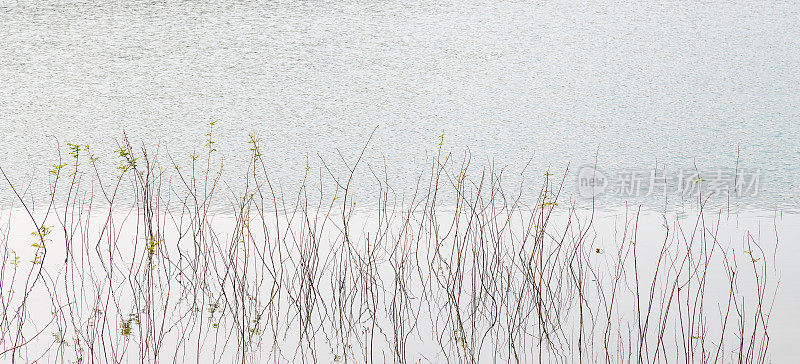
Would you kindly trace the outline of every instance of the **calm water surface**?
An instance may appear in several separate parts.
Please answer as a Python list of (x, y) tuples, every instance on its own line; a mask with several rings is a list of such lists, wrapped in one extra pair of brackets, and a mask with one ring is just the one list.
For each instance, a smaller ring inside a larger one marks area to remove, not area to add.
[[(418, 176), (427, 172), (443, 135), (442, 149), (459, 160), (468, 152), (476, 169), (489, 165), (504, 169), (509, 186), (526, 179), (532, 199), (540, 192), (536, 184), (546, 172), (567, 173), (565, 193), (587, 206), (590, 200), (580, 198), (579, 172), (593, 164), (606, 179), (624, 183), (628, 174), (641, 184), (634, 194), (610, 190), (598, 197), (604, 207), (644, 201), (650, 207), (680, 207), (697, 199), (674, 192), (683, 186), (671, 184), (669, 198), (650, 192), (649, 171), (664, 171), (666, 180), (696, 169), (710, 185), (716, 173), (744, 170), (753, 181), (734, 205), (759, 211), (800, 211), (800, 4), (795, 1), (607, 1), (603, 2), (468, 0), (352, 1), (65, 1), (0, 0), (0, 165), (17, 186), (30, 185), (29, 195), (47, 197), (47, 171), (56, 160), (58, 143), (90, 144), (100, 158), (101, 178), (112, 180), (117, 162), (114, 153), (124, 130), (135, 145), (158, 146), (163, 161), (185, 164), (204, 145), (210, 122), (217, 120), (214, 131), (219, 155), (225, 159), (225, 183), (235, 190), (249, 155), (248, 133), (260, 136), (273, 183), (290, 190), (302, 180), (308, 163), (314, 173), (342, 175), (348, 170), (341, 159), (354, 162), (374, 130), (354, 185), (366, 194), (375, 186), (373, 171), (382, 173), (399, 194), (413, 190)], [(797, 300), (797, 215), (770, 224), (751, 217), (728, 221), (738, 228), (781, 235), (780, 278), (785, 282), (775, 307), (773, 357), (778, 363), (793, 358), (798, 326), (794, 307)], [(11, 190), (0, 180), (0, 209), (11, 201)], [(731, 229), (731, 244), (738, 242), (740, 231)], [(715, 200), (717, 206), (727, 205), (727, 198)]]
[[(112, 172), (116, 145), (124, 129), (135, 143), (158, 144), (177, 161), (184, 161), (195, 148), (202, 148), (209, 121), (217, 120), (218, 147), (234, 177), (248, 155), (247, 134), (254, 131), (264, 143), (273, 179), (285, 184), (296, 183), (305, 174), (306, 156), (315, 167), (328, 160), (334, 170), (345, 171), (338, 152), (350, 161), (357, 156), (371, 132), (376, 131), (364, 157), (371, 166), (386, 163), (388, 179), (400, 191), (411, 189), (418, 174), (426, 171), (443, 133), (445, 151), (470, 152), (475, 166), (509, 167), (508, 177), (534, 179), (549, 170), (573, 172), (594, 160), (605, 174), (665, 167), (669, 173), (697, 165), (702, 172), (728, 168), (739, 168), (760, 168), (756, 195), (742, 200), (746, 207), (796, 210), (800, 199), (800, 6), (794, 1), (612, 2), (597, 4), (551, 1), (274, 1), (270, 2), (102, 1), (56, 1), (0, 0), (0, 164), (12, 177), (43, 187), (42, 176), (54, 160), (56, 141), (91, 144)], [(605, 195), (606, 203), (618, 204), (631, 200), (630, 196)], [(365, 169), (360, 182), (369, 186), (371, 173)]]

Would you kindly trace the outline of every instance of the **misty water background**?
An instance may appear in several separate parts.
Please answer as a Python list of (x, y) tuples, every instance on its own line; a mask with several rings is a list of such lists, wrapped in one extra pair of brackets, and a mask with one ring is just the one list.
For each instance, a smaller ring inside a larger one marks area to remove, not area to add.
[[(97, 157), (101, 180), (114, 181), (119, 158), (115, 154), (124, 132), (135, 147), (144, 146), (183, 167), (203, 150), (212, 120), (217, 162), (225, 161), (224, 189), (238, 190), (250, 155), (248, 134), (259, 136), (272, 182), (290, 196), (310, 170), (309, 184), (344, 176), (367, 145), (354, 182), (355, 200), (368, 206), (375, 190), (375, 174), (384, 177), (400, 197), (414, 193), (419, 176), (427, 174), (437, 152), (452, 153), (455, 168), (469, 155), (473, 182), (485, 166), (501, 169), (510, 192), (521, 190), (523, 197), (536, 200), (544, 174), (566, 175), (563, 198), (589, 208), (592, 200), (579, 197), (578, 172), (592, 165), (606, 177), (634, 171), (666, 170), (669, 177), (696, 167), (706, 181), (717, 171), (745, 170), (758, 177), (753, 189), (733, 201), (735, 209), (773, 217), (762, 220), (726, 216), (726, 223), (743, 230), (754, 227), (765, 235), (781, 231), (782, 290), (775, 303), (773, 358), (791, 358), (798, 333), (797, 300), (797, 215), (784, 218), (783, 212), (800, 212), (800, 3), (790, 1), (620, 2), (439, 0), (375, 1), (78, 1), (0, 0), (0, 166), (29, 199), (48, 199), (48, 170), (57, 162), (59, 147), (66, 160), (66, 143), (89, 144)], [(644, 209), (680, 210), (697, 204), (697, 195), (682, 196), (671, 186), (671, 195), (606, 193), (596, 197), (597, 208), (644, 204)], [(0, 212), (15, 199), (5, 181), (0, 181)], [(718, 197), (711, 206), (726, 209), (730, 199)], [(614, 225), (600, 226), (610, 242)]]
[[(391, 186), (401, 193), (412, 191), (418, 176), (427, 171), (444, 133), (443, 150), (460, 159), (469, 151), (473, 168), (506, 168), (505, 177), (513, 187), (524, 178), (536, 196), (536, 183), (545, 172), (564, 173), (569, 165), (566, 194), (575, 194), (576, 170), (594, 163), (609, 176), (623, 170), (667, 169), (668, 174), (695, 167), (709, 173), (722, 168), (759, 169), (757, 192), (737, 200), (741, 206), (762, 210), (797, 210), (800, 197), (800, 28), (796, 27), (800, 6), (794, 2), (610, 2), (603, 4), (525, 1), (325, 1), (227, 2), (49, 1), (4, 0), (0, 2), (0, 166), (20, 184), (31, 184), (30, 195), (46, 194), (46, 172), (55, 161), (57, 143), (89, 144), (100, 158), (102, 172), (112, 178), (117, 159), (113, 153), (125, 131), (134, 145), (161, 146), (160, 152), (183, 164), (204, 144), (209, 122), (216, 120), (215, 144), (226, 165), (226, 181), (234, 190), (249, 155), (248, 133), (260, 136), (274, 181), (288, 189), (302, 180), (308, 161), (317, 180), (324, 160), (336, 175), (347, 172), (343, 159), (353, 164), (374, 129), (362, 165), (384, 170)], [(650, 200), (610, 193), (598, 197), (603, 207), (645, 201), (651, 206), (686, 204), (687, 198), (650, 196)], [(364, 166), (355, 181), (358, 191), (369, 191), (373, 176)], [(4, 185), (3, 203), (12, 199)]]

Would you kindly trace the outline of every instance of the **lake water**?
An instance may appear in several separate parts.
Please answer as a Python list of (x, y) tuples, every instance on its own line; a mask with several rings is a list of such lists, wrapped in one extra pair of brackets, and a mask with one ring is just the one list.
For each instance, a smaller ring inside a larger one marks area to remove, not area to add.
[[(0, 167), (27, 201), (48, 200), (51, 168), (60, 155), (69, 163), (67, 143), (88, 144), (98, 159), (98, 176), (88, 169), (81, 179), (111, 183), (119, 173), (116, 153), (124, 132), (134, 147), (157, 151), (163, 167), (190, 165), (192, 154), (203, 155), (212, 121), (216, 163), (225, 162), (222, 193), (240, 190), (250, 154), (249, 133), (259, 137), (270, 180), (290, 199), (308, 173), (309, 183), (327, 186), (323, 195), (330, 200), (332, 178), (347, 178), (351, 166), (364, 154), (354, 174), (352, 200), (370, 206), (378, 179), (399, 197), (412, 195), (440, 155), (449, 155), (449, 178), (461, 178), (464, 160), (470, 160), (465, 184), (475, 189), (485, 167), (503, 171), (505, 190), (522, 196), (524, 204), (537, 200), (543, 178), (564, 179), (561, 206), (574, 202), (584, 216), (595, 216), (584, 207), (609, 208), (608, 215), (598, 215), (586, 249), (610, 249), (628, 243), (618, 230), (630, 217), (620, 218), (620, 206), (644, 204), (642, 242), (661, 243), (666, 216), (693, 227), (692, 210), (700, 198), (711, 197), (705, 213), (722, 221), (711, 239), (749, 263), (748, 237), (756, 236), (773, 254), (769, 276), (778, 286), (772, 320), (771, 358), (779, 362), (791, 360), (800, 322), (793, 310), (800, 295), (797, 271), (800, 197), (800, 4), (790, 1), (620, 2), (439, 0), (383, 1), (66, 1), (0, 0)], [(15, 196), (4, 179), (0, 181), (0, 232), (4, 257), (23, 256), (19, 267), (35, 267), (40, 247), (32, 247), (27, 212), (9, 207)], [(86, 238), (74, 250), (90, 272), (100, 272), (88, 241), (108, 243), (109, 264), (113, 240), (123, 249), (148, 243), (137, 229), (113, 239), (87, 229), (89, 214), (78, 208), (78, 220), (62, 219)], [(71, 279), (88, 292), (121, 282), (115, 279)], [(63, 272), (57, 239), (48, 265), (60, 285)], [(107, 334), (129, 345), (116, 330), (129, 308), (122, 302)], [(44, 332), (35, 345), (52, 345), (63, 333)], [(223, 239), (238, 228), (229, 221), (218, 228)], [(96, 316), (88, 293), (80, 315)], [(55, 309), (44, 297), (37, 310)], [(164, 270), (167, 281), (181, 278)], [(128, 221), (124, 207), (117, 221)], [(124, 228), (136, 229), (135, 217)], [(102, 225), (105, 214), (91, 221)], [(122, 197), (134, 197), (124, 187)]]
[[(523, 281), (533, 239), (526, 239), (530, 216), (520, 211), (461, 210), (461, 225), (434, 242), (424, 228), (429, 223), (448, 231), (453, 212), (437, 211), (429, 222), (419, 213), (383, 215), (355, 213), (348, 221), (354, 252), (345, 249), (338, 216), (311, 215), (267, 216), (268, 236), (260, 233), (262, 221), (254, 213), (246, 229), (230, 215), (203, 215), (205, 236), (215, 236), (213, 244), (198, 232), (192, 209), (158, 216), (155, 223), (163, 239), (149, 259), (145, 254), (142, 221), (121, 207), (114, 213), (99, 211), (65, 219), (70, 243), (66, 243), (55, 215), (42, 225), (55, 225), (48, 246), (45, 277), (30, 293), (28, 322), (23, 331), (30, 343), (14, 357), (21, 363), (40, 357), (47, 362), (116, 359), (121, 362), (142, 362), (138, 355), (148, 355), (146, 362), (181, 361), (226, 362), (241, 361), (236, 321), (230, 314), (244, 304), (247, 308), (245, 324), (258, 330), (247, 345), (246, 362), (335, 362), (370, 357), (398, 363), (394, 346), (399, 343), (408, 362), (433, 363), (452, 361), (458, 349), (451, 344), (452, 303), (445, 298), (444, 281), (460, 282), (457, 308), (468, 323), (466, 333), (480, 363), (514, 362), (509, 346), (516, 346), (519, 362), (574, 363), (580, 355), (599, 362), (608, 349), (614, 362), (631, 357), (631, 339), (636, 349), (636, 298), (633, 292), (639, 287), (649, 347), (652, 351), (665, 316), (664, 355), (654, 362), (693, 362), (716, 353), (722, 322), (728, 322), (720, 363), (737, 362), (739, 328), (744, 327), (745, 349), (753, 336), (756, 350), (762, 347), (760, 324), (753, 323), (760, 305), (769, 328), (768, 362), (793, 362), (800, 324), (795, 305), (800, 297), (800, 268), (795, 262), (800, 253), (800, 214), (776, 214), (770, 217), (706, 214), (682, 217), (629, 211), (610, 214), (557, 210), (547, 223), (548, 237), (541, 246), (547, 258)], [(22, 293), (29, 260), (40, 254), (30, 247), (32, 225), (25, 210), (0, 211), (0, 245), (2, 252), (20, 263), (5, 265), (0, 284)], [(527, 280), (548, 282), (545, 304), (558, 300), (557, 306), (545, 308), (559, 324), (550, 335), (561, 338), (554, 353), (548, 350), (540, 360), (535, 295), (525, 289)], [(22, 294), (1, 292), (0, 301), (10, 307), (4, 327), (15, 328), (13, 318)], [(695, 360), (684, 359), (683, 330), (690, 330), (693, 339), (703, 338), (703, 345), (691, 345)], [(583, 310), (578, 311), (578, 297), (568, 277), (585, 274)], [(583, 354), (579, 354), (577, 316), (586, 315)], [(463, 276), (446, 278), (454, 261), (464, 262)], [(5, 330), (0, 352), (9, 349), (19, 339)], [(493, 223), (468, 223), (472, 219), (484, 222), (490, 215), (499, 216), (498, 230), (492, 229)], [(486, 280), (495, 254), (503, 268)], [(728, 270), (734, 268), (737, 291), (731, 297)], [(374, 262), (365, 266), (348, 257), (356, 252)], [(313, 334), (304, 341), (297, 336), (310, 324)], [(449, 249), (459, 241), (463, 243), (458, 259)], [(236, 300), (240, 289), (248, 289), (246, 304)], [(584, 266), (564, 263), (574, 253)], [(756, 290), (753, 274), (760, 275), (764, 287)], [(603, 342), (608, 329), (613, 331), (610, 345)], [(244, 228), (249, 233), (239, 243), (237, 235)], [(111, 219), (114, 233), (103, 228)], [(435, 244), (445, 253), (437, 259)], [(407, 326), (397, 326), (397, 314)], [(315, 293), (307, 297), (308, 283)], [(514, 339), (514, 329), (524, 332)]]
[[(289, 186), (302, 179), (307, 162), (322, 169), (323, 159), (336, 173), (346, 171), (339, 154), (352, 164), (374, 130), (364, 157), (370, 166), (386, 166), (386, 178), (399, 192), (412, 189), (418, 175), (427, 171), (444, 133), (443, 149), (459, 157), (469, 150), (474, 169), (492, 162), (498, 168), (506, 167), (508, 181), (535, 180), (548, 170), (563, 173), (569, 163), (566, 193), (578, 195), (577, 174), (581, 166), (593, 165), (616, 185), (632, 174), (648, 180), (649, 171), (663, 171), (672, 181), (667, 188), (679, 192), (696, 167), (706, 182), (715, 174), (737, 175), (751, 183), (737, 190), (739, 205), (750, 208), (796, 210), (800, 200), (800, 33), (797, 25), (800, 9), (796, 2), (608, 2), (599, 4), (552, 1), (276, 1), (272, 2), (100, 1), (57, 1), (0, 0), (0, 165), (16, 183), (32, 183), (32, 191), (44, 192), (46, 172), (55, 161), (56, 141), (90, 144), (101, 158), (101, 165), (113, 172), (115, 148), (124, 130), (135, 143), (160, 144), (162, 153), (182, 162), (196, 149), (202, 149), (210, 121), (217, 120), (215, 135), (233, 186), (246, 161), (248, 132), (260, 136), (273, 180)], [(601, 197), (605, 206), (648, 200), (650, 205), (680, 205), (685, 198), (672, 193), (667, 200), (647, 186), (636, 191), (613, 185)], [(363, 167), (356, 182), (367, 189), (373, 176)]]

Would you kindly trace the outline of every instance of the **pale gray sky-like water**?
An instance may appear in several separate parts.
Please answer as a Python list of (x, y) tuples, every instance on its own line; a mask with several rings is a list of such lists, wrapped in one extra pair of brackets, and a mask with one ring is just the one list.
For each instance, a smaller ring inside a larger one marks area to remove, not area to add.
[[(703, 175), (742, 168), (758, 176), (752, 195), (739, 199), (744, 207), (797, 210), (800, 198), (800, 6), (790, 1), (627, 2), (501, 1), (276, 1), (272, 2), (98, 1), (56, 1), (0, 0), (0, 165), (18, 182), (30, 181), (40, 187), (55, 155), (55, 141), (91, 144), (110, 174), (116, 162), (112, 152), (124, 130), (135, 143), (157, 144), (180, 163), (203, 145), (208, 122), (217, 120), (217, 144), (228, 168), (227, 182), (235, 186), (248, 154), (247, 136), (251, 131), (262, 139), (273, 180), (289, 187), (304, 176), (307, 157), (314, 168), (326, 159), (336, 171), (345, 171), (338, 153), (353, 162), (372, 131), (376, 130), (364, 158), (373, 166), (386, 164), (389, 182), (400, 192), (412, 189), (418, 175), (425, 172), (444, 132), (444, 148), (458, 156), (469, 150), (475, 169), (489, 164), (507, 168), (506, 178), (536, 181), (546, 170), (563, 172), (569, 163), (568, 192), (577, 195), (577, 170), (596, 161), (601, 172), (618, 183), (631, 171), (642, 175), (663, 167), (671, 179), (696, 165)], [(625, 185), (599, 197), (605, 206), (644, 201), (653, 206), (680, 205), (684, 199), (673, 193), (665, 204), (658, 194), (621, 192)], [(365, 190), (371, 183), (371, 173), (363, 168), (356, 183)]]
[[(741, 254), (748, 237), (755, 236), (775, 253), (770, 277), (780, 281), (773, 313), (772, 360), (790, 361), (798, 333), (797, 300), (798, 216), (800, 205), (800, 5), (793, 1), (508, 1), (462, 0), (363, 1), (68, 1), (0, 0), (0, 167), (29, 200), (47, 200), (48, 171), (61, 155), (67, 157), (66, 143), (88, 144), (99, 159), (99, 180), (110, 184), (118, 173), (115, 152), (124, 132), (135, 146), (145, 145), (158, 154), (163, 166), (188, 165), (192, 154), (202, 154), (210, 123), (214, 120), (215, 161), (224, 160), (223, 191), (240, 189), (249, 153), (248, 134), (259, 136), (271, 183), (290, 197), (308, 172), (311, 186), (322, 177), (327, 199), (333, 198), (330, 174), (343, 178), (364, 147), (364, 157), (355, 174), (353, 200), (368, 206), (375, 197), (376, 175), (389, 183), (398, 197), (411, 195), (439, 152), (452, 154), (450, 171), (456, 175), (464, 158), (471, 158), (468, 182), (477, 184), (485, 166), (502, 172), (507, 192), (522, 193), (525, 204), (536, 200), (544, 174), (566, 175), (560, 202), (616, 210), (596, 220), (591, 242), (607, 250), (625, 242), (618, 239), (620, 206), (670, 213), (643, 213), (642, 242), (660, 242), (664, 217), (696, 208), (699, 195), (713, 197), (708, 206), (736, 210), (723, 216), (719, 245)], [(6, 210), (14, 196), (6, 181), (0, 179), (0, 216), (12, 210), (21, 216), (0, 229), (11, 237), (4, 249), (17, 249), (31, 264), (30, 228), (21, 209)], [(83, 188), (96, 188), (94, 175), (85, 173)], [(39, 338), (50, 346), (50, 331)]]
[[(741, 301), (738, 309), (744, 310), (748, 320), (752, 322), (757, 294), (764, 294), (764, 313), (767, 317), (770, 337), (768, 362), (780, 363), (791, 362), (796, 356), (796, 340), (800, 332), (800, 318), (796, 313), (796, 303), (800, 297), (800, 269), (795, 262), (800, 253), (800, 245), (797, 240), (800, 235), (800, 214), (775, 214), (771, 216), (739, 215), (722, 216), (714, 213), (706, 213), (702, 216), (690, 214), (682, 217), (672, 214), (643, 213), (637, 217), (635, 210), (592, 214), (587, 211), (579, 211), (575, 214), (562, 210), (554, 212), (552, 220), (548, 224), (548, 229), (555, 239), (547, 244), (556, 243), (569, 228), (585, 230), (585, 241), (580, 249), (591, 252), (595, 277), (603, 282), (604, 292), (608, 293), (613, 282), (613, 277), (618, 251), (625, 250), (632, 238), (637, 241), (639, 265), (638, 271), (641, 276), (642, 304), (646, 305), (648, 293), (657, 261), (662, 268), (655, 293), (657, 304), (649, 317), (653, 322), (648, 335), (654, 335), (659, 317), (662, 301), (660, 297), (669, 291), (671, 279), (677, 269), (684, 272), (689, 268), (679, 267), (682, 255), (674, 253), (685, 243), (691, 243), (697, 255), (702, 245), (714, 250), (710, 257), (712, 264), (708, 267), (704, 293), (704, 329), (709, 338), (705, 343), (713, 348), (718, 344), (717, 333), (728, 304), (729, 282), (722, 262), (727, 258), (736, 271), (738, 290), (735, 297)], [(65, 256), (65, 246), (69, 246), (76, 259), (95, 274), (102, 269), (102, 259), (114, 243), (114, 260), (119, 271), (113, 278), (86, 274), (87, 278), (80, 276), (59, 279), (70, 279), (80, 286), (86, 286), (78, 292), (86, 292), (86, 296), (74, 305), (85, 312), (99, 304), (109, 317), (111, 327), (120, 325), (116, 322), (134, 310), (136, 299), (128, 290), (128, 282), (117, 285), (120, 280), (130, 279), (125, 270), (135, 265), (137, 249), (144, 250), (144, 244), (141, 238), (142, 231), (136, 232), (139, 225), (126, 209), (120, 209), (111, 217), (115, 222), (115, 238), (105, 238), (101, 228), (110, 217), (104, 212), (82, 215), (81, 239), (76, 239), (73, 245), (64, 244), (57, 221), (46, 222), (55, 225), (52, 241), (48, 241), (48, 247), (46, 267), (51, 272), (61, 272)], [(389, 256), (392, 251), (398, 254), (396, 245), (388, 244), (376, 247), (379, 258), (375, 268), (382, 277), (377, 316), (382, 335), (376, 335), (374, 353), (391, 358), (392, 352), (390, 348), (392, 327), (387, 315), (393, 304), (391, 289), (393, 276), (392, 265), (395, 259)], [(28, 347), (29, 353), (43, 353), (45, 361), (56, 361), (60, 358), (75, 360), (76, 354), (71, 348), (62, 351), (45, 349), (53, 344), (52, 333), (57, 331), (56, 325), (46, 326), (52, 316), (44, 313), (54, 311), (51, 294), (41, 283), (32, 295), (30, 310), (41, 313), (30, 319), (37, 325), (31, 335), (45, 326), (47, 335), (34, 337)], [(428, 309), (435, 313), (441, 308), (435, 305), (421, 305), (420, 316), (408, 319), (414, 324), (409, 337), (408, 356), (411, 362), (434, 363), (446, 361), (434, 333), (438, 329), (428, 317)], [(262, 343), (247, 362), (271, 361), (282, 362), (297, 362), (297, 337), (301, 324), (299, 320), (283, 318), (279, 330), (280, 335), (275, 336), (269, 331), (263, 333)], [(339, 274), (331, 257), (342, 253), (333, 246), (340, 243), (342, 237), (334, 226), (339, 219), (335, 212), (334, 217), (326, 223), (327, 230), (318, 232), (320, 237), (318, 252), (321, 257), (319, 299), (315, 301), (320, 312), (326, 308), (322, 307), (335, 301), (328, 281)], [(19, 268), (28, 267), (27, 262), (34, 258), (34, 250), (30, 246), (32, 239), (28, 232), (34, 228), (25, 210), (17, 209), (10, 211), (0, 211), (0, 227), (11, 226), (17, 227), (9, 231), (0, 230), (5, 237), (8, 232), (8, 248), (11, 252), (10, 257), (19, 257)], [(205, 330), (182, 340), (182, 346), (177, 355), (184, 361), (194, 361), (197, 354), (202, 355), (206, 361), (225, 362), (235, 360), (238, 354), (233, 347), (213, 346), (214, 338), (224, 341), (229, 329), (222, 329), (215, 335), (215, 330)], [(178, 248), (186, 254), (191, 254), (194, 235), (176, 235), (179, 222), (183, 221), (178, 215), (163, 218), (164, 248), (171, 252), (158, 259), (164, 259), (168, 256), (178, 256)], [(514, 254), (522, 243), (520, 239), (524, 234), (527, 215), (515, 215), (498, 238), (503, 250), (504, 259), (513, 260)], [(324, 328), (315, 332), (312, 338), (319, 349), (318, 360), (334, 362), (334, 355), (343, 353), (335, 342), (330, 342), (330, 316), (325, 316), (314, 324)], [(633, 280), (632, 274), (629, 270), (620, 283), (615, 303), (620, 320), (633, 320), (634, 309), (632, 305), (635, 301), (632, 292), (637, 284)], [(425, 244), (404, 239), (398, 229), (406, 217), (396, 215), (391, 218), (388, 235), (397, 240), (397, 246), (413, 244), (420, 254), (422, 262), (410, 257), (406, 264), (423, 264), (419, 269), (427, 270), (425, 257), (431, 254)], [(365, 236), (375, 236), (377, 231), (382, 229), (377, 222), (377, 214), (355, 214), (351, 222), (351, 232), (353, 239), (363, 243)], [(177, 298), (179, 289), (167, 290), (163, 310), (168, 313), (164, 319), (168, 327), (185, 318), (189, 309), (183, 300)], [(229, 215), (210, 215), (208, 225), (225, 245), (237, 228), (235, 219)], [(504, 344), (485, 339), (477, 349), (482, 352), (480, 363), (488, 363), (513, 361), (504, 350)], [(727, 363), (735, 359), (738, 331), (729, 327), (737, 327), (735, 308), (731, 308), (726, 345), (721, 355), (726, 359), (720, 361)], [(181, 330), (168, 330), (163, 339), (160, 361), (168, 361), (174, 354), (175, 341), (186, 333)], [(679, 337), (667, 334), (664, 340), (666, 361), (679, 362), (682, 357)], [(525, 355), (521, 361), (535, 361), (533, 354), (539, 346), (535, 339), (517, 349)], [(681, 322), (677, 315), (681, 295), (679, 291), (670, 303), (673, 310), (671, 320), (667, 320), (671, 330)], [(471, 276), (478, 268), (465, 269), (464, 306), (473, 304), (469, 291)], [(421, 283), (414, 274), (409, 274), (406, 288), (418, 299), (425, 299), (418, 292)], [(292, 276), (303, 269), (298, 266), (301, 260), (287, 259), (278, 265), (286, 269), (287, 275)], [(766, 278), (764, 291), (758, 292), (751, 278), (755, 267)], [(573, 300), (563, 307), (568, 310), (564, 317), (564, 326), (575, 324), (569, 318), (579, 316)], [(289, 221), (301, 221), (290, 217), (268, 217), (270, 226), (274, 223), (293, 231), (297, 228), (289, 228)], [(588, 306), (601, 310), (600, 298), (595, 296), (594, 286), (588, 284), (587, 289), (589, 300)], [(296, 306), (287, 302), (281, 306), (280, 317), (294, 318)], [(173, 273), (159, 272), (177, 288), (184, 276)], [(605, 323), (598, 319), (592, 340), (601, 341)], [(257, 244), (268, 246), (281, 245), (275, 240), (256, 235)], [(269, 294), (270, 280), (259, 285), (262, 289), (256, 291), (263, 295)], [(70, 338), (77, 335), (67, 320), (64, 336)], [(667, 241), (669, 252), (663, 258), (664, 262), (659, 261), (659, 251)], [(130, 349), (125, 362), (135, 362), (139, 352)], [(8, 284), (13, 278), (10, 273), (17, 270), (8, 265), (4, 283)], [(448, 212), (438, 211), (440, 222), (448, 221), (451, 216)], [(298, 247), (287, 241), (286, 249), (296, 256)], [(364, 349), (364, 342), (358, 341), (352, 350), (358, 354)], [(63, 300), (76, 290), (67, 292), (60, 285), (58, 291)], [(295, 286), (280, 288), (289, 290), (292, 294), (279, 296), (284, 300), (293, 297)], [(115, 299), (108, 305), (105, 298), (109, 293), (106, 289), (115, 292)], [(203, 311), (213, 318), (204, 317), (203, 322), (212, 325), (214, 312)], [(93, 251), (96, 240), (100, 240), (97, 247), (103, 254), (83, 253), (87, 251)], [(575, 235), (565, 234), (572, 237), (560, 243), (572, 247)], [(502, 325), (506, 323), (508, 313), (504, 311), (497, 324)], [(628, 252), (626, 261), (628, 269), (632, 269), (632, 253)], [(121, 335), (112, 329), (106, 335), (119, 339)], [(681, 281), (684, 289), (694, 290), (698, 288)], [(196, 340), (203, 343), (195, 354), (193, 344)], [(622, 330), (619, 337), (614, 336), (611, 340), (625, 339), (626, 332)], [(757, 267), (750, 266), (751, 257), (760, 263)], [(443, 238), (442, 244), (449, 246), (451, 238)], [(630, 326), (636, 326), (636, 321), (621, 321)], [(90, 326), (77, 328), (90, 332), (94, 329)], [(255, 216), (251, 222), (256, 226), (261, 224)], [(702, 261), (701, 254), (691, 258), (695, 261)], [(209, 278), (214, 288), (215, 275), (211, 274)], [(131, 341), (127, 346), (137, 348), (136, 341)], [(706, 240), (700, 237), (707, 234), (715, 238)], [(561, 361), (555, 360), (543, 362), (571, 362), (569, 358)], [(636, 234), (630, 230), (635, 222), (637, 226)], [(20, 289), (21, 283), (17, 282), (11, 286)], [(96, 280), (100, 280), (105, 283), (98, 288)], [(480, 329), (486, 324), (478, 318)], [(600, 318), (605, 317), (602, 311), (596, 311)], [(567, 352), (563, 354), (576, 356), (577, 352)], [(106, 349), (114, 344), (98, 345)], [(492, 356), (494, 345), (501, 349), (493, 352), (496, 356)], [(471, 248), (465, 254), (472, 258)], [(226, 250), (221, 250), (216, 254), (226, 254)], [(187, 267), (185, 274), (193, 276)], [(425, 284), (435, 284), (433, 278)], [(492, 318), (481, 315), (482, 319), (487, 320)], [(95, 355), (103, 350), (95, 348)], [(84, 246), (84, 242), (90, 242), (88, 248)], [(286, 278), (286, 284), (294, 279)], [(36, 216), (42, 218), (41, 210)], [(518, 272), (509, 266), (509, 271)], [(745, 335), (749, 341), (749, 330)], [(273, 338), (277, 346), (272, 346)], [(257, 264), (270, 264), (269, 261)], [(563, 283), (552, 283), (557, 286)], [(405, 250), (407, 255), (411, 250)]]

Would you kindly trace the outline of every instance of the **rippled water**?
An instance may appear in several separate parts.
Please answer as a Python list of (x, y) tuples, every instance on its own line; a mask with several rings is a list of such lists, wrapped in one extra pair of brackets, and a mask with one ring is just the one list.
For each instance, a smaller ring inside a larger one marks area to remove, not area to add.
[[(796, 2), (616, 2), (597, 4), (546, 1), (277, 1), (273, 2), (99, 1), (58, 1), (0, 0), (0, 164), (14, 179), (40, 184), (55, 155), (55, 141), (92, 144), (111, 169), (115, 147), (124, 129), (135, 142), (159, 143), (178, 161), (202, 146), (209, 121), (218, 120), (216, 136), (229, 169), (241, 169), (247, 154), (247, 133), (254, 132), (263, 139), (274, 180), (295, 184), (305, 172), (306, 156), (317, 167), (323, 159), (342, 172), (339, 153), (352, 162), (374, 129), (375, 133), (364, 157), (372, 166), (386, 163), (389, 181), (400, 190), (412, 189), (416, 176), (426, 170), (444, 132), (444, 148), (459, 155), (469, 149), (474, 165), (508, 166), (510, 178), (540, 176), (547, 170), (559, 171), (595, 163), (607, 174), (653, 168), (715, 170), (722, 168), (759, 168), (758, 193), (743, 200), (748, 207), (797, 209), (800, 199), (800, 29), (796, 26), (800, 8)], [(624, 203), (630, 196), (606, 194), (607, 203)], [(361, 183), (368, 185), (371, 174), (365, 169)]]

